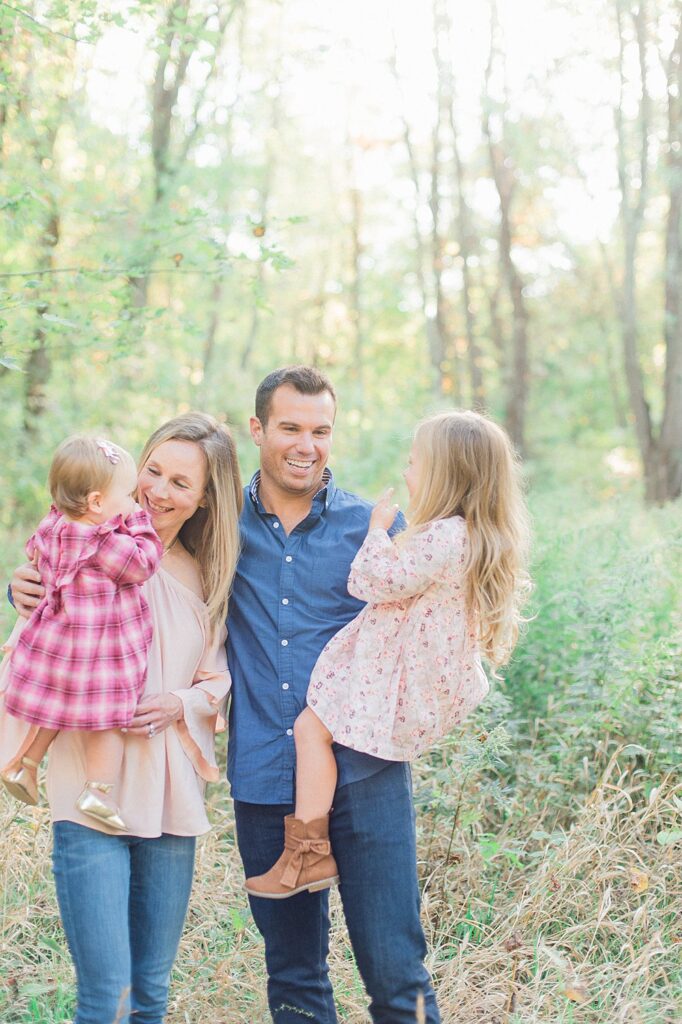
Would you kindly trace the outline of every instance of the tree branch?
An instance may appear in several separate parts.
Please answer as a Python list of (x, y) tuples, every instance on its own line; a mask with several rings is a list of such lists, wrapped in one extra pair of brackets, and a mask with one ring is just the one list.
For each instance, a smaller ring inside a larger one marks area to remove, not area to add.
[(51, 28), (50, 26), (41, 22), (24, 9), (17, 7), (0, 0), (0, 7), (3, 7), (13, 12), (30, 21), (43, 31), (58, 37), (74, 42), (87, 42), (87, 40), (80, 40), (76, 37)]

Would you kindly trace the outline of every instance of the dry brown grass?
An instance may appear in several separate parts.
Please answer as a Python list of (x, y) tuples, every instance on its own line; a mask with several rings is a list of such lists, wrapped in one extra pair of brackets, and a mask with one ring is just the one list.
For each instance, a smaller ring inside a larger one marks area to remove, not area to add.
[[(598, 785), (581, 800), (567, 790), (562, 806), (557, 797), (570, 780), (552, 780), (552, 800), (540, 784), (522, 805), (518, 792), (504, 812), (494, 807), (473, 825), (458, 831), (448, 854), (451, 818), (422, 815), (420, 825), (421, 868), (424, 884), (424, 921), (430, 945), (429, 966), (434, 975), (445, 1024), (515, 1024), (537, 1022), (596, 1024), (673, 1024), (682, 1020), (682, 887), (679, 844), (661, 845), (656, 835), (679, 826), (682, 807), (682, 781), (671, 772), (647, 792), (652, 780), (623, 766), (619, 750), (606, 763)], [(194, 893), (174, 977), (168, 1024), (260, 1024), (269, 1020), (265, 1001), (261, 948), (244, 896), (230, 804), (224, 786), (215, 786), (209, 796), (214, 829), (199, 845)], [(2, 1023), (68, 1021), (72, 971), (64, 949), (49, 870), (49, 828), (45, 809), (17, 811), (3, 795), (0, 805), (0, 856), (3, 902), (0, 974), (8, 988), (0, 1000)], [(338, 895), (334, 893), (331, 968), (342, 1020), (352, 1024), (368, 1021), (365, 997), (348, 949)], [(531, 747), (515, 766), (520, 775), (534, 761)], [(496, 847), (485, 846), (485, 834), (494, 832)]]
[[(477, 731), (446, 744), (414, 767), (424, 922), (444, 1024), (682, 1024), (682, 842), (660, 842), (682, 832), (682, 772), (669, 769), (680, 757), (682, 595), (677, 584), (682, 570), (682, 541), (674, 520), (647, 513), (645, 534), (629, 542), (618, 525), (629, 517), (620, 505), (606, 510), (592, 532), (551, 534), (536, 575), (537, 616), (507, 678), (507, 706), (487, 700), (481, 722), (507, 721), (513, 748), (500, 763), (475, 755), (491, 749), (493, 730), (484, 745), (476, 742)], [(267, 1024), (261, 944), (245, 900), (228, 791), (223, 783), (208, 792), (213, 831), (200, 841), (192, 902), (173, 980), (168, 1024)], [(56, 1024), (72, 1018), (73, 975), (58, 917), (49, 867), (50, 833), (46, 809), (20, 810), (0, 794), (0, 985), (0, 1024)], [(334, 893), (331, 971), (343, 1024), (367, 1023), (366, 999), (349, 951), (338, 895)], [(643, 515), (632, 513), (629, 520), (642, 530)]]

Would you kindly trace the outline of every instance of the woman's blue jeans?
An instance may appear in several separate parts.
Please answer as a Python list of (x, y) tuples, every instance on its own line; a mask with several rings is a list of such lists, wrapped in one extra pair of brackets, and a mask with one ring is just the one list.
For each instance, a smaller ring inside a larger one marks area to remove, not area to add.
[(61, 917), (77, 975), (77, 1009), (73, 1024), (154, 1024), (162, 1024), (166, 1009), (171, 970), (182, 931), (191, 888), (194, 860), (195, 838), (164, 834), (157, 838), (108, 835), (66, 820), (54, 823), (53, 866)]

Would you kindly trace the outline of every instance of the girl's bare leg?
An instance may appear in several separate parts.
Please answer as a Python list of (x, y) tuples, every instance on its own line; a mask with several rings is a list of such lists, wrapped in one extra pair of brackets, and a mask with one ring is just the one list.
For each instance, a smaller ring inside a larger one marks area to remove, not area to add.
[(41, 727), (33, 740), (24, 755), (39, 764), (43, 759), (50, 745), (60, 730), (44, 728)]
[(296, 796), (295, 817), (306, 823), (327, 816), (331, 810), (337, 779), (337, 766), (332, 749), (333, 737), (313, 711), (308, 706), (298, 717), (294, 725), (294, 734), (297, 760), (296, 775)]
[(120, 775), (124, 748), (124, 737), (118, 729), (84, 732), (85, 755), (86, 761), (86, 780), (114, 785), (118, 780)]

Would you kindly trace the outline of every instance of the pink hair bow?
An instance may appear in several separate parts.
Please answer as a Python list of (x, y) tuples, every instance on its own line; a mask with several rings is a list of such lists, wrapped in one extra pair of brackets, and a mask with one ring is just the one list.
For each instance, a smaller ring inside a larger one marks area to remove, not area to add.
[(113, 464), (119, 463), (121, 458), (119, 451), (108, 441), (99, 437), (96, 441), (97, 446), (108, 460)]

